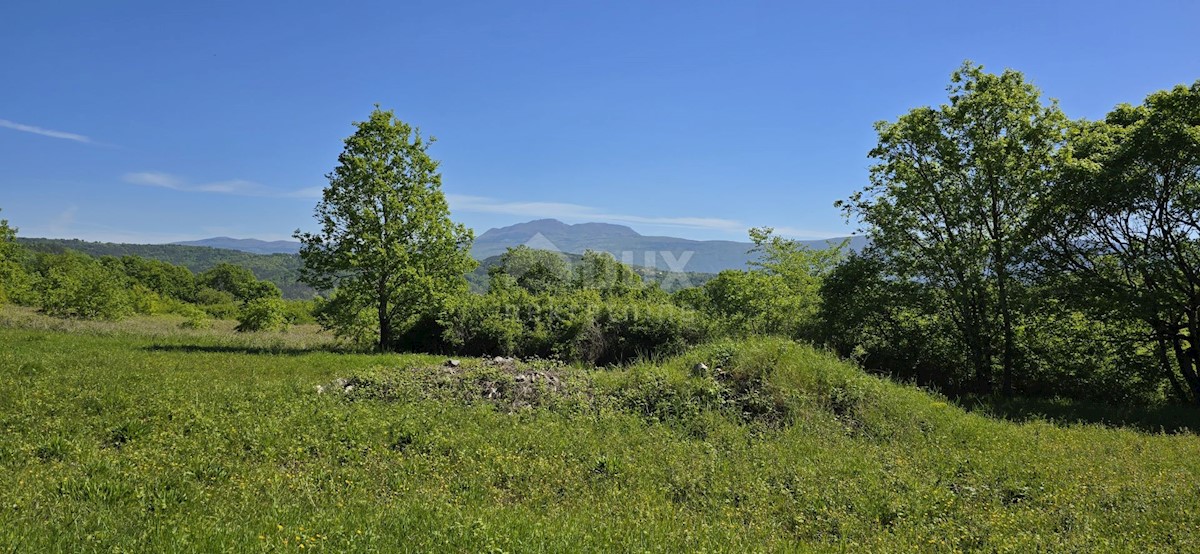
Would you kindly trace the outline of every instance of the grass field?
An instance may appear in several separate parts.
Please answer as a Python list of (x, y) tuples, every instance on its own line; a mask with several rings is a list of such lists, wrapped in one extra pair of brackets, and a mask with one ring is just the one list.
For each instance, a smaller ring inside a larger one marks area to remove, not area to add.
[[(673, 360), (615, 369), (561, 368), (549, 362), (510, 363), (464, 360), (461, 368), (447, 368), (442, 357), (337, 353), (326, 337), (308, 328), (284, 335), (239, 336), (226, 329), (184, 331), (166, 317), (110, 324), (62, 323), (10, 307), (0, 311), (0, 552), (360, 551), (545, 552), (604, 551), (1187, 552), (1200, 546), (1200, 439), (1189, 432), (1169, 435), (1091, 425), (1060, 425), (1038, 420), (1014, 423), (967, 412), (939, 397), (873, 377), (809, 347), (768, 339), (707, 345)], [(715, 371), (692, 371), (701, 360)]]

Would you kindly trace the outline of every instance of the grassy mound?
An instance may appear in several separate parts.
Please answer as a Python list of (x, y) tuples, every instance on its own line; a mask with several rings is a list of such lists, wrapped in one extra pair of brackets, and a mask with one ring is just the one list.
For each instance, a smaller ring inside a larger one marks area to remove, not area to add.
[(919, 390), (875, 378), (812, 348), (781, 341), (759, 340), (708, 345), (671, 360), (609, 370), (467, 359), (452, 369), (440, 357), (343, 354), (294, 348), (267, 349), (217, 331), (146, 335), (139, 332), (78, 333), (0, 326), (0, 551), (265, 551), (323, 549), (329, 551), (890, 551), (1187, 551), (1200, 541), (1200, 439), (1190, 434), (1158, 435), (1098, 426), (1007, 422), (973, 414)]

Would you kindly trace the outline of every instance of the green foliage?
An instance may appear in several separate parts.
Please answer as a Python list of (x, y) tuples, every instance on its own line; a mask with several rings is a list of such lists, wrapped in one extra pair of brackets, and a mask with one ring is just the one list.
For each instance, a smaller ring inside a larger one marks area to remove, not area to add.
[(1125, 328), (1135, 321), (1147, 328), (1146, 340), (1138, 341), (1139, 347), (1156, 351), (1161, 375), (1170, 382), (1175, 396), (1184, 401), (1200, 404), (1200, 353), (1195, 344), (1200, 322), (1200, 244), (1200, 140), (1200, 82), (1152, 94), (1139, 106), (1122, 105), (1111, 111), (1103, 122), (1078, 122), (1073, 128), (1060, 158), (1063, 172), (1042, 212), (1048, 232), (1045, 242), (1047, 272), (1054, 276), (1067, 273), (1080, 294), (1072, 296), (1091, 317)]
[(163, 297), (192, 301), (196, 294), (197, 283), (196, 278), (188, 268), (165, 262), (131, 255), (127, 255), (120, 258), (121, 269), (132, 281)]
[(605, 299), (594, 290), (551, 295), (534, 295), (522, 288), (508, 289), (495, 288), (488, 295), (463, 297), (449, 306), (439, 319), (443, 339), (450, 348), (462, 354), (500, 354), (504, 355), (554, 357), (594, 364), (616, 363), (644, 357), (659, 357), (680, 352), (688, 345), (697, 343), (709, 336), (709, 329), (697, 313), (668, 303), (632, 299)]
[(571, 269), (564, 255), (560, 253), (534, 249), (522, 245), (507, 250), (500, 258), (499, 264), (488, 269), (489, 279), (507, 281), (499, 276), (507, 276), (515, 285), (535, 294), (561, 292), (569, 286), (571, 277)]
[(812, 338), (843, 356), (854, 359), (866, 367), (886, 372), (896, 378), (935, 386), (950, 392), (959, 392), (973, 388), (974, 376), (969, 359), (958, 340), (954, 321), (942, 311), (945, 301), (939, 290), (914, 280), (901, 280), (890, 275), (891, 265), (872, 250), (861, 254), (852, 254), (826, 277), (820, 289), (819, 325)]
[(185, 319), (180, 324), (180, 328), (198, 330), (212, 328), (212, 320), (208, 313), (192, 305), (187, 305), (179, 312)]
[(199, 288), (195, 294), (195, 303), (201, 305), (218, 305), (235, 303), (237, 300), (235, 296), (228, 292), (211, 288), (206, 286)]
[(283, 300), (283, 309), (286, 321), (290, 324), (313, 324), (317, 323), (315, 316), (316, 300)]
[(63, 254), (44, 257), (42, 261), (42, 274), (38, 282), (39, 306), (45, 313), (60, 317), (75, 317), (85, 319), (119, 319), (133, 312), (133, 304), (129, 284), (123, 274), (84, 254), (69, 252)]
[(25, 269), (28, 255), (20, 245), (16, 243), (16, 235), (17, 229), (10, 227), (7, 220), (0, 220), (0, 305), (6, 302), (29, 303), (32, 299), (33, 279)]
[(675, 295), (676, 303), (694, 308), (721, 322), (729, 333), (742, 335), (769, 334), (791, 337), (811, 336), (820, 300), (819, 289), (821, 283), (842, 258), (844, 245), (835, 245), (825, 249), (813, 249), (797, 241), (773, 235), (772, 228), (754, 228), (750, 232), (758, 258), (748, 271), (727, 270), (722, 272), (699, 288), (682, 290)]
[(1064, 137), (1065, 118), (1055, 104), (1044, 105), (1038, 90), (1019, 73), (1009, 70), (999, 75), (985, 73), (981, 67), (967, 63), (951, 76), (949, 104), (914, 109), (894, 122), (878, 122), (879, 143), (869, 154), (878, 162), (871, 168), (871, 185), (839, 205), (863, 223), (873, 246), (891, 266), (888, 272), (902, 280), (913, 280), (935, 289), (940, 304), (925, 304), (939, 312), (923, 314), (953, 321), (956, 339), (967, 353), (977, 390), (992, 391), (994, 365), (1001, 365), (1003, 390), (1010, 391), (1019, 348), (1015, 341), (1019, 290), (1014, 274), (1030, 259), (1032, 247), (1040, 236), (1040, 220), (1033, 215), (1055, 169), (1055, 154)]
[(395, 348), (393, 330), (422, 317), (430, 317), (446, 299), (466, 292), (465, 274), (476, 264), (468, 254), (473, 236), (471, 231), (450, 221), (437, 163), (426, 153), (431, 141), (425, 141), (417, 130), (377, 107), (366, 121), (356, 123), (357, 131), (347, 139), (337, 167), (328, 176), (329, 184), (315, 210), (320, 232), (294, 234), (303, 244), (300, 255), (304, 262), (302, 280), (320, 290), (339, 289), (339, 301), (328, 306), (342, 311), (339, 315), (322, 321), (350, 326), (345, 329), (333, 328), (341, 334), (356, 334), (363, 310), (374, 310), (380, 351)]
[(574, 287), (580, 290), (595, 290), (605, 297), (626, 296), (645, 289), (647, 285), (639, 275), (629, 266), (618, 261), (610, 253), (587, 250), (575, 266), (573, 279)]
[(824, 248), (813, 248), (799, 241), (774, 235), (774, 230), (768, 227), (750, 229), (749, 234), (754, 246), (752, 252), (758, 254), (758, 259), (751, 261), (749, 265), (763, 274), (779, 276), (795, 296), (801, 297), (805, 303), (809, 304), (808, 312), (815, 311), (818, 298), (818, 290), (824, 278), (844, 259), (848, 239), (839, 244), (831, 244)]
[(782, 277), (755, 271), (726, 270), (697, 289), (690, 289), (676, 295), (677, 302), (702, 312), (723, 324), (731, 334), (773, 334), (795, 337), (799, 334), (805, 322), (802, 308), (803, 298), (793, 295)]
[(377, 314), (367, 307), (369, 300), (352, 298), (353, 289), (339, 288), (328, 299), (318, 298), (314, 301), (313, 313), (316, 321), (324, 328), (331, 331), (340, 340), (356, 347), (367, 347), (378, 342), (378, 325)]
[(19, 238), (18, 242), (32, 251), (46, 253), (60, 253), (70, 250), (81, 252), (97, 257), (108, 256), (124, 257), (131, 256), (156, 260), (184, 267), (195, 273), (201, 273), (224, 263), (242, 267), (251, 270), (258, 278), (272, 282), (280, 288), (285, 298), (294, 299), (310, 299), (318, 292), (299, 281), (302, 262), (299, 256), (290, 254), (257, 254), (232, 250), (195, 246), (164, 244), (121, 244), (94, 242), (70, 239)]
[(288, 324), (284, 302), (278, 298), (266, 296), (248, 301), (242, 307), (238, 316), (238, 323), (236, 330), (240, 332), (280, 331), (286, 330)]
[(195, 277), (199, 287), (227, 293), (237, 301), (246, 302), (263, 298), (278, 298), (282, 296), (280, 289), (270, 281), (260, 281), (249, 269), (227, 263), (221, 263)]

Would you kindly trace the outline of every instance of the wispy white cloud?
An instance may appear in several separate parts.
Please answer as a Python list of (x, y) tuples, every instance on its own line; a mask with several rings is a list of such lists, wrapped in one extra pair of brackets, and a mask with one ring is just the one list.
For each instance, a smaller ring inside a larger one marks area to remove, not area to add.
[[(496, 214), (535, 218), (552, 218), (569, 221), (589, 221), (683, 228), (721, 232), (744, 239), (750, 226), (741, 221), (725, 218), (686, 216), (651, 216), (611, 213), (591, 206), (569, 203), (526, 201), (504, 201), (486, 197), (466, 195), (446, 194), (452, 211), (463, 212)], [(831, 232), (791, 227), (775, 227), (776, 234), (801, 239), (821, 239), (847, 235), (845, 231)]]
[(0, 119), (0, 127), (55, 138), (70, 140), (83, 143), (91, 143), (92, 141), (89, 137), (80, 134), (54, 130), (19, 123), (4, 119)]
[(288, 198), (315, 198), (320, 196), (322, 188), (318, 187), (311, 187), (295, 190), (280, 190), (252, 181), (240, 179), (236, 179), (203, 183), (191, 183), (177, 176), (162, 172), (146, 171), (129, 173), (122, 176), (122, 180), (130, 184), (163, 188), (186, 192), (214, 193), (244, 196)]

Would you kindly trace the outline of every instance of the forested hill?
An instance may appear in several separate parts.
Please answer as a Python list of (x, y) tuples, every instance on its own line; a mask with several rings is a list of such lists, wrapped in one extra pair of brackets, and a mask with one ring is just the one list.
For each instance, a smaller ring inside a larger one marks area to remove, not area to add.
[(242, 239), (226, 237), (215, 237), (201, 240), (176, 242), (171, 244), (194, 246), (200, 246), (213, 248), (234, 250), (259, 254), (297, 254), (301, 246), (299, 242), (287, 240), (267, 241), (256, 239)]
[(302, 261), (295, 254), (257, 254), (235, 250), (172, 244), (132, 244), (93, 242), (74, 239), (18, 238), (19, 242), (34, 251), (54, 253), (73, 250), (95, 256), (119, 256), (133, 255), (162, 261), (186, 267), (195, 273), (204, 271), (224, 262), (250, 269), (258, 278), (275, 283), (281, 290), (285, 298), (299, 299), (310, 298), (316, 294), (314, 289), (298, 281)]

